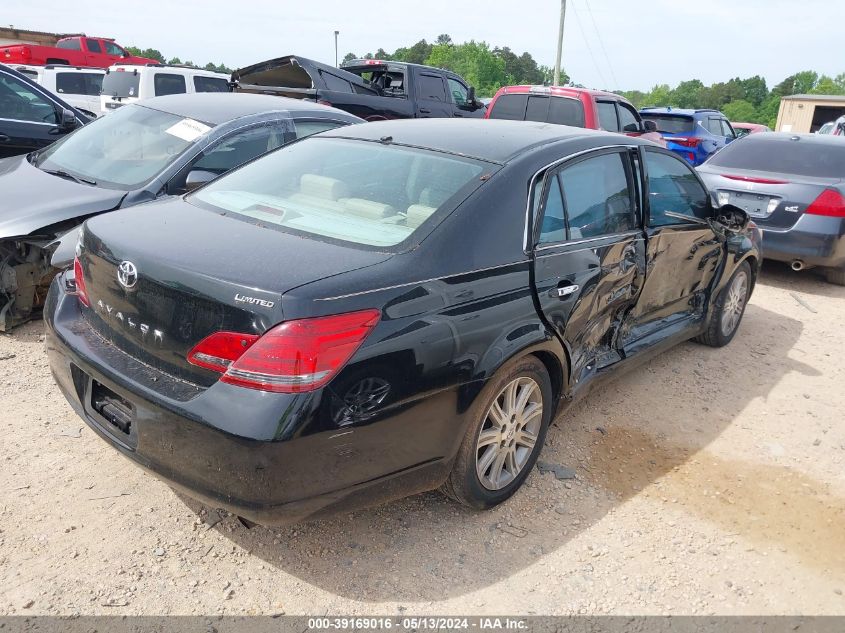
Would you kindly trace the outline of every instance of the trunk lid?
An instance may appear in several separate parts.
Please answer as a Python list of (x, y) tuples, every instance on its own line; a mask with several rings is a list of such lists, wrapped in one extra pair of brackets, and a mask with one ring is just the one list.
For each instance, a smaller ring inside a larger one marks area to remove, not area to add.
[(714, 192), (720, 204), (731, 203), (745, 210), (761, 228), (790, 229), (805, 212), (807, 208), (825, 189), (837, 187), (841, 183), (841, 179), (815, 177), (792, 174), (721, 168), (715, 165), (709, 166), (705, 164), (699, 171), (710, 189)]
[(385, 261), (390, 255), (307, 239), (225, 217), (193, 206), (179, 199), (154, 203), (94, 218), (85, 225), (80, 254), (91, 309), (84, 312), (90, 325), (100, 336), (134, 358), (180, 379), (207, 387), (219, 379), (219, 374), (187, 363), (187, 353), (206, 336), (221, 330), (259, 335), (282, 320), (281, 296), (285, 291), (323, 278)]
[(361, 76), (305, 58), (291, 55), (257, 63), (234, 71), (231, 77), (235, 92), (270, 94), (295, 98), (316, 99), (318, 90), (339, 90), (343, 92), (360, 92), (377, 94)]

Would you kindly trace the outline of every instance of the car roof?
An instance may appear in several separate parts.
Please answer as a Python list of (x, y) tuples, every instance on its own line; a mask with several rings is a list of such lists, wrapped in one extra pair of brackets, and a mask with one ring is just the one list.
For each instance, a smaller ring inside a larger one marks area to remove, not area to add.
[(141, 101), (136, 104), (184, 117), (196, 119), (212, 125), (218, 125), (245, 116), (271, 111), (288, 111), (294, 117), (306, 114), (322, 115), (319, 118), (332, 118), (353, 123), (363, 121), (357, 117), (332, 107), (297, 99), (268, 95), (241, 93), (219, 93), (205, 92), (202, 93), (179, 94), (156, 97)]
[(697, 114), (721, 114), (720, 111), (713, 109), (698, 109), (684, 108), (666, 107), (650, 106), (648, 107), (644, 107), (639, 110), (641, 114), (647, 113), (656, 114), (663, 114), (685, 116), (693, 117)]
[(183, 65), (159, 64), (150, 63), (144, 64), (137, 64), (121, 62), (116, 62), (107, 69), (111, 72), (138, 71), (157, 71), (161, 72), (163, 69), (170, 73), (181, 74), (193, 74), (212, 77), (229, 78), (229, 74)]
[(622, 137), (618, 134), (561, 125), (535, 122), (489, 119), (465, 119), (431, 118), (371, 122), (364, 125), (336, 129), (322, 133), (322, 137), (328, 136), (389, 142), (465, 156), (498, 163), (503, 163), (535, 147), (555, 142), (595, 136), (598, 142), (603, 137), (611, 144), (618, 144), (621, 137), (627, 143), (648, 143), (632, 137)]
[(618, 94), (601, 90), (568, 86), (521, 85), (514, 85), (510, 86), (505, 86), (499, 89), (497, 96), (505, 94), (523, 94), (528, 93), (547, 94), (553, 96), (568, 96), (577, 97), (583, 94), (599, 97), (604, 97), (626, 101), (624, 97)]

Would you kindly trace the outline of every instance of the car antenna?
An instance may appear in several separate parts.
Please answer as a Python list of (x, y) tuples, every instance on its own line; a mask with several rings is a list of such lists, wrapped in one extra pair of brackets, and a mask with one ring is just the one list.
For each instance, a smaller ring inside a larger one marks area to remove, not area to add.
[(389, 143), (393, 141), (393, 137), (388, 135), (389, 136), (384, 136), (379, 139), (380, 142), (385, 144)]

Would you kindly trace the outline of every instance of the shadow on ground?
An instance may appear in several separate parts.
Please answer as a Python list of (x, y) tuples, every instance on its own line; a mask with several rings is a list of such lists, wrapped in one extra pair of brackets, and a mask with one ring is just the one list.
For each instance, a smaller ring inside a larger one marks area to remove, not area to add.
[[(845, 569), (845, 532), (841, 531), (845, 502), (827, 497), (822, 485), (784, 467), (726, 460), (707, 453), (707, 448), (756, 398), (766, 399), (789, 372), (818, 377), (819, 372), (788, 354), (802, 333), (802, 323), (751, 303), (735, 342), (721, 350), (685, 343), (597, 391), (555, 420), (541, 459), (574, 467), (579, 479), (565, 483), (535, 471), (515, 498), (491, 511), (478, 513), (462, 508), (435, 492), (326, 520), (282, 528), (224, 529), (221, 533), (254, 556), (318, 588), (359, 601), (440, 600), (476, 591), (516, 574), (558, 548), (643, 489), (681, 503), (683, 510), (717, 523), (725, 530), (793, 553), (811, 564)], [(183, 497), (184, 502), (197, 511), (201, 506)]]
[(798, 272), (792, 270), (788, 264), (776, 261), (765, 260), (758, 281), (760, 283), (796, 293), (801, 295), (820, 296), (845, 299), (845, 287), (832, 284), (826, 281), (820, 269), (811, 269)]

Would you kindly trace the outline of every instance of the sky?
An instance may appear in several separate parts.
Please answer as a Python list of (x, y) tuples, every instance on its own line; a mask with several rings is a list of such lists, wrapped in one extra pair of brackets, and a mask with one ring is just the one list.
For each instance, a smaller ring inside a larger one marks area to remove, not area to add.
[[(456, 43), (472, 39), (496, 46), (508, 46), (517, 53), (528, 52), (542, 65), (554, 65), (560, 10), (559, 0), (427, 0), (423, 2), (350, 2), (346, 0), (249, 0), (242, 4), (226, 0), (150, 0), (106, 3), (101, 0), (36, 0), (0, 0), (0, 22), (20, 28), (53, 32), (77, 32), (115, 38), (120, 44), (159, 49), (168, 59), (175, 56), (202, 65), (210, 61), (235, 68), (290, 53), (334, 64), (334, 30), (339, 30), (339, 54), (373, 52), (381, 47), (389, 51), (447, 32)], [(830, 76), (845, 72), (845, 56), (841, 53), (845, 7), (843, 0), (648, 0), (568, 0), (562, 64), (574, 82), (596, 88), (649, 90), (653, 85), (697, 78), (708, 84), (736, 77), (763, 76), (771, 86), (799, 70), (813, 70)]]

